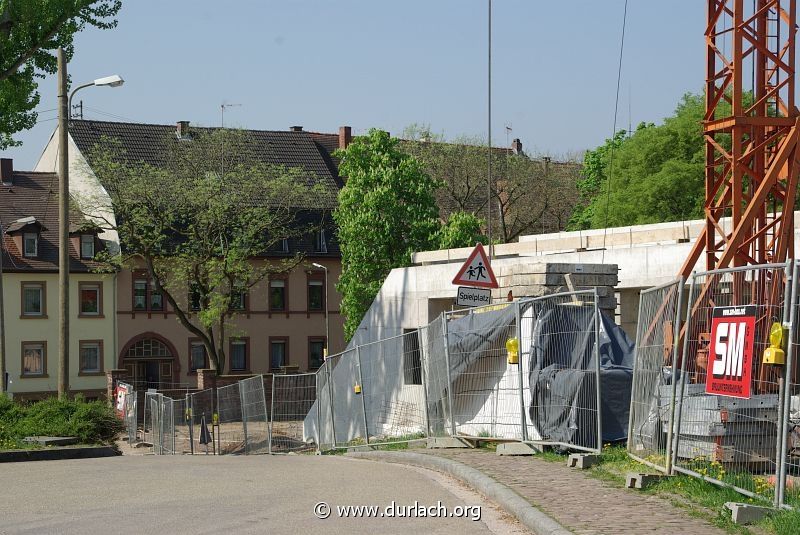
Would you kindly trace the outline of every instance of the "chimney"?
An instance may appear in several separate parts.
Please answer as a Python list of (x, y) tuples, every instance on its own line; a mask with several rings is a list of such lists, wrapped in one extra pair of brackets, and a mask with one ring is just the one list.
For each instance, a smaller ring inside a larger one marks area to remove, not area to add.
[(511, 146), (513, 153), (518, 155), (522, 153), (522, 144), (519, 138), (516, 138), (512, 141)]
[(176, 124), (176, 131), (178, 139), (185, 139), (189, 137), (189, 125), (190, 121), (178, 121)]
[(290, 129), (290, 131), (295, 132), (301, 132), (303, 131), (303, 127), (301, 126), (291, 126)]
[(5, 185), (9, 185), (13, 184), (13, 160), (10, 158), (0, 158), (0, 182)]
[(350, 126), (341, 126), (339, 129), (339, 149), (345, 150), (348, 147), (352, 140), (352, 130)]

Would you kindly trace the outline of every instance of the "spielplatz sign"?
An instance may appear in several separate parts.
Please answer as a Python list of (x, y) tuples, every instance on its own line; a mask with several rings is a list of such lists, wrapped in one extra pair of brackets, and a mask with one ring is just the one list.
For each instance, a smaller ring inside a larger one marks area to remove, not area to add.
[(485, 288), (498, 288), (498, 284), (489, 262), (488, 258), (482, 245), (478, 243), (451, 283), (455, 285)]
[(756, 312), (758, 308), (754, 305), (715, 307), (712, 312), (712, 322), (706, 385), (706, 393), (747, 399), (751, 397), (751, 380), (753, 361)]

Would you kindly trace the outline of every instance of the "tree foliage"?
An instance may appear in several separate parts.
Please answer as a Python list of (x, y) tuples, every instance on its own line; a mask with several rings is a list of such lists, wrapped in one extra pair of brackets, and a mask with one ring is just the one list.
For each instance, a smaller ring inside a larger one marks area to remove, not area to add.
[(183, 326), (204, 343), (212, 367), (223, 373), (225, 369), (225, 344), (232, 328), (230, 321), (234, 299), (273, 273), (286, 272), (301, 262), (299, 254), (283, 260), (264, 260), (265, 253), (276, 249), (283, 239), (308, 235), (316, 227), (307, 214), (315, 214), (316, 198), (325, 193), (308, 184), (305, 171), (266, 164), (255, 156), (255, 148), (243, 134), (229, 130), (214, 130), (196, 135), (191, 141), (165, 140), (165, 162), (158, 166), (128, 161), (119, 144), (109, 140), (91, 154), (92, 169), (104, 187), (108, 197), (77, 199), (82, 211), (90, 217), (114, 213), (101, 221), (104, 227), (118, 232), (123, 251), (101, 258), (110, 266), (125, 266), (131, 269), (145, 268), (157, 292), (161, 292)]
[(480, 243), (487, 244), (489, 239), (481, 232), (486, 222), (470, 212), (453, 212), (439, 230), (437, 242), (440, 249), (448, 249), (464, 247), (468, 247)]
[(56, 72), (57, 60), (53, 51), (62, 46), (68, 59), (73, 56), (73, 37), (88, 25), (106, 30), (117, 25), (115, 18), (121, 7), (121, 0), (0, 0), (0, 149), (20, 144), (11, 137), (19, 131), (33, 127), (37, 118), (35, 110), (40, 98), (37, 89), (37, 79)]
[(599, 147), (585, 154), (582, 178), (578, 185), (582, 203), (570, 220), (570, 230), (685, 220), (701, 217), (704, 195), (704, 147), (701, 121), (704, 113), (703, 95), (685, 94), (671, 117), (666, 118), (662, 125), (642, 124), (628, 138), (623, 130)]
[(442, 220), (447, 220), (452, 212), (467, 212), (483, 216), (485, 221), (487, 197), (492, 199), (493, 241), (504, 243), (514, 241), (522, 234), (563, 230), (575, 203), (575, 186), (578, 179), (579, 165), (573, 162), (554, 162), (547, 158), (532, 159), (523, 153), (517, 155), (509, 149), (495, 148), (491, 151), (492, 179), (491, 189), (487, 185), (488, 151), (485, 143), (476, 138), (463, 137), (449, 143), (444, 141), (443, 136), (432, 133), (428, 126), (411, 125), (404, 132), (402, 148), (420, 160), (429, 174), (441, 182), (436, 194)]
[(391, 269), (409, 265), (412, 252), (435, 248), (440, 226), (434, 194), (437, 184), (417, 160), (400, 150), (398, 141), (382, 131), (373, 128), (366, 136), (357, 138), (345, 150), (335, 153), (341, 160), (339, 172), (348, 179), (339, 194), (339, 204), (333, 216), (338, 226), (340, 246), (342, 254), (342, 273), (337, 287), (342, 295), (341, 311), (346, 315), (345, 338), (350, 340)]

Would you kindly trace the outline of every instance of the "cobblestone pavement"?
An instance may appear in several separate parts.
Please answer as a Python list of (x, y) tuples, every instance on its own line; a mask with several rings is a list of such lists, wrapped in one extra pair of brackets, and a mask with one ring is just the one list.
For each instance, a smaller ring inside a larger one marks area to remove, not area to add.
[(424, 453), (445, 457), (473, 467), (509, 487), (567, 528), (578, 534), (596, 534), (611, 535), (623, 533), (715, 535), (726, 533), (700, 519), (691, 517), (662, 498), (625, 489), (611, 487), (563, 464), (527, 457), (499, 456), (488, 450), (454, 450), (415, 450)]

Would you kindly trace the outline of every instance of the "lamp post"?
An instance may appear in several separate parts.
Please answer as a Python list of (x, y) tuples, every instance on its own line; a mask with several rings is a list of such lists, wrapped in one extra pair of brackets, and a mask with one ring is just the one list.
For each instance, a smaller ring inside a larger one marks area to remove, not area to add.
[(325, 304), (324, 308), (325, 316), (325, 320), (326, 338), (324, 352), (324, 359), (327, 359), (329, 352), (329, 341), (330, 337), (329, 326), (329, 314), (328, 291), (328, 268), (325, 266), (318, 263), (312, 263), (312, 266), (324, 270), (324, 275), (325, 299), (324, 297)]
[(58, 142), (59, 212), (59, 350), (58, 394), (60, 397), (68, 393), (69, 387), (69, 217), (69, 168), (68, 154), (69, 112), (73, 96), (81, 89), (91, 86), (101, 86), (118, 87), (125, 81), (117, 75), (97, 79), (92, 82), (78, 86), (68, 95), (66, 57), (63, 48), (59, 48), (57, 54), (58, 76)]

